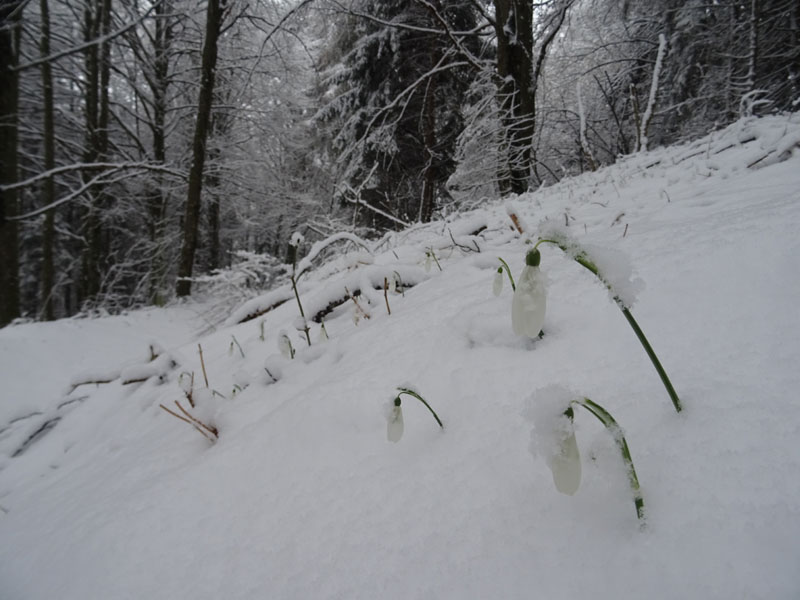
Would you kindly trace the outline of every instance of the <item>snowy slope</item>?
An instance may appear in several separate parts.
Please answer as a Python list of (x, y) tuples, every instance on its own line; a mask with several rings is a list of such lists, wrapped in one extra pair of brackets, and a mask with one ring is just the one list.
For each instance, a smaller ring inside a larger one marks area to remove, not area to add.
[[(800, 247), (800, 114), (739, 123), (694, 144), (651, 152), (512, 201), (531, 233), (558, 224), (580, 244), (625, 255), (644, 285), (631, 308), (673, 381), (686, 410), (677, 415), (654, 369), (602, 284), (553, 246), (542, 246), (542, 268), (548, 279), (548, 310), (542, 340), (522, 340), (510, 330), (511, 290), (492, 296), (492, 278), (502, 256), (519, 275), (528, 245), (513, 231), (503, 203), (391, 236), (368, 257), (361, 249), (317, 268), (301, 281), (305, 302), (323, 308), (345, 283), (364, 287), (359, 303), (372, 317), (353, 325), (354, 302), (339, 306), (325, 318), (330, 340), (318, 342), (319, 326), (313, 324), (311, 349), (294, 329), (298, 306), (291, 300), (262, 316), (189, 341), (198, 324), (183, 309), (160, 313), (157, 338), (179, 367), (143, 383), (80, 386), (67, 397), (86, 397), (18, 456), (20, 430), (5, 423), (38, 410), (29, 427), (43, 423), (76, 375), (118, 370), (128, 360), (147, 360), (146, 323), (156, 311), (129, 314), (127, 332), (110, 319), (15, 326), (0, 330), (2, 392), (0, 440), (0, 599), (257, 598), (613, 598), (794, 599), (800, 597), (800, 401), (800, 328), (798, 258)], [(640, 530), (620, 456), (611, 437), (588, 413), (575, 412), (584, 480), (575, 496), (558, 494), (543, 456), (530, 453), (533, 424), (524, 415), (552, 384), (563, 385), (606, 406), (624, 428), (646, 503), (647, 525)], [(215, 405), (198, 409), (220, 429), (216, 444), (159, 408), (184, 399), (179, 373), (194, 373), (197, 397)], [(422, 404), (404, 396), (405, 434), (397, 445), (386, 441), (386, 407), (400, 385), (414, 386), (445, 422), (442, 431)], [(414, 276), (415, 286), (389, 297), (391, 316), (372, 282), (395, 270)], [(288, 330), (297, 354), (293, 361), (278, 355), (277, 342), (281, 330)], [(226, 398), (205, 394), (197, 343), (201, 343), (210, 386)], [(431, 248), (443, 269), (421, 270)], [(69, 355), (87, 347), (88, 365)], [(621, 261), (612, 257), (609, 269), (622, 271)]]

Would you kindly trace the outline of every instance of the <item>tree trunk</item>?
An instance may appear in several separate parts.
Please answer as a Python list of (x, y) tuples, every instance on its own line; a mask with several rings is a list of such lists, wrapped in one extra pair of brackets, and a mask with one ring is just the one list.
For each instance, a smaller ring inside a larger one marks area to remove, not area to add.
[[(18, 74), (13, 70), (16, 65), (18, 55), (15, 40), (19, 33), (18, 29), (24, 2), (13, 0), (0, 0), (0, 186), (17, 182), (17, 172)], [(18, 203), (16, 190), (0, 190), (0, 328), (20, 316), (18, 230), (16, 221), (8, 219), (17, 215)]]
[[(434, 74), (430, 79), (424, 95), (422, 119), (423, 139), (426, 156), (426, 163), (423, 174), (423, 184), (419, 215), (419, 222), (430, 222), (435, 207), (436, 191), (436, 183), (439, 177), (437, 166), (439, 160), (437, 156), (436, 121), (436, 106), (437, 78)], [(440, 52), (435, 39), (429, 39), (429, 46), (430, 66), (434, 66), (440, 61)]]
[(756, 90), (756, 72), (757, 68), (759, 44), (758, 33), (759, 9), (758, 4), (758, 0), (751, 0), (749, 23), (749, 39), (748, 56), (747, 60), (748, 64), (748, 71), (746, 79), (746, 92), (750, 93)]
[[(153, 80), (149, 79), (153, 100), (153, 115), (151, 128), (153, 149), (153, 158), (156, 163), (162, 165), (166, 164), (166, 129), (167, 97), (169, 85), (169, 55), (172, 39), (172, 31), (169, 16), (172, 9), (170, 1), (165, 0), (156, 7)], [(153, 254), (150, 266), (149, 297), (152, 303), (159, 305), (164, 302), (160, 292), (164, 282), (166, 266), (163, 254), (165, 250), (162, 246), (166, 215), (167, 195), (164, 191), (162, 175), (158, 173), (155, 177), (152, 190), (148, 197), (149, 231)]]
[[(494, 26), (497, 39), (497, 78), (498, 98), (503, 118), (503, 143), (505, 152), (504, 163), (500, 166), (499, 187), (502, 195), (523, 193), (528, 190), (533, 166), (533, 141), (536, 111), (535, 97), (539, 76), (548, 45), (560, 27), (560, 22), (542, 43), (536, 63), (534, 62), (533, 17), (533, 3), (525, 0), (496, 0)], [(568, 2), (564, 6), (562, 14), (567, 10)]]
[[(88, 163), (99, 162), (106, 159), (108, 148), (110, 56), (110, 42), (106, 41), (99, 44), (92, 44), (85, 50), (85, 97), (86, 147), (84, 153), (84, 161)], [(102, 212), (104, 208), (104, 190), (102, 184), (96, 184), (88, 191), (89, 205), (84, 221), (84, 228), (87, 245), (83, 254), (83, 273), (81, 295), (84, 300), (97, 296), (100, 291), (104, 259), (107, 253), (102, 224)], [(84, 10), (84, 41), (92, 41), (110, 32), (111, 16), (111, 0), (89, 0)], [(85, 173), (84, 181), (90, 179), (92, 175)]]
[(223, 18), (226, 0), (208, 0), (206, 30), (202, 56), (200, 89), (196, 122), (192, 148), (193, 158), (190, 170), (184, 221), (183, 239), (176, 290), (177, 297), (190, 296), (194, 260), (197, 244), (206, 141), (208, 136), (213, 99), (213, 94), (217, 56), (217, 42)]
[(791, 61), (789, 70), (790, 84), (790, 97), (794, 100), (800, 98), (800, 4), (795, 2), (789, 13), (789, 26), (791, 46), (791, 53), (793, 57)]
[[(42, 309), (42, 317), (46, 320), (53, 320), (55, 316), (53, 296), (54, 290), (54, 273), (53, 250), (55, 233), (54, 228), (55, 209), (47, 211), (45, 215), (44, 227), (42, 235), (42, 263), (41, 267), (42, 285), (41, 293)], [(52, 70), (50, 62), (45, 60), (41, 66), (43, 101), (44, 139), (43, 137), (45, 171), (51, 171), (55, 166), (54, 108)], [(43, 58), (50, 55), (50, 25), (48, 0), (40, 0), (41, 24), (41, 30), (40, 53)], [(43, 206), (47, 206), (55, 202), (55, 181), (51, 175), (45, 180), (42, 197)]]

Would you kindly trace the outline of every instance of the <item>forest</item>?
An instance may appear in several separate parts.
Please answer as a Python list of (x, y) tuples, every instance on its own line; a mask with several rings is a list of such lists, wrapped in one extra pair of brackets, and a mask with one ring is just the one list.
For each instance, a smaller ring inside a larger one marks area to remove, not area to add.
[(522, 194), (615, 162), (620, 157), (705, 135), (744, 117), (797, 110), (800, 97), (800, 4), (794, 0), (191, 0), (0, 0), (0, 327), (20, 318), (43, 320), (167, 303), (228, 281), (231, 268), (247, 275), (239, 285), (263, 289), (288, 272), (287, 243), (298, 232), (305, 246), (343, 231), (366, 239), (473, 208), (491, 199)]

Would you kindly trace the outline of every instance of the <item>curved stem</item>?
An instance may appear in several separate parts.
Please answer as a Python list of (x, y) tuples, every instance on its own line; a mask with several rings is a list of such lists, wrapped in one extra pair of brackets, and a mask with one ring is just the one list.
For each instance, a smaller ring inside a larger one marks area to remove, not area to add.
[[(620, 309), (646, 352), (658, 374), (677, 412), (682, 412), (682, 404), (666, 372), (649, 342), (628, 308), (618, 295), (614, 294), (613, 299)], [(584, 251), (580, 250), (575, 253), (571, 252), (566, 244), (557, 240), (541, 239), (535, 244), (534, 249), (544, 242), (556, 245), (566, 254), (571, 257), (579, 264), (594, 274), (604, 285), (609, 290), (614, 293), (612, 286), (602, 277), (597, 266), (592, 262)]]
[(441, 273), (442, 269), (443, 270), (438, 260), (432, 247), (430, 247), (429, 252), (430, 257), (432, 258)]
[(573, 401), (572, 404), (578, 404), (582, 406), (602, 422), (609, 432), (617, 445), (620, 451), (625, 466), (635, 505), (637, 516), (644, 523), (644, 502), (641, 493), (640, 486), (629, 449), (621, 427), (609, 412), (601, 406), (588, 398)]
[(516, 290), (515, 282), (510, 269), (507, 263), (500, 257), (497, 258), (502, 264), (509, 279), (512, 288), (512, 292)]
[(436, 420), (442, 430), (444, 428), (443, 424), (437, 414), (427, 402), (416, 392), (408, 388), (398, 387), (399, 392), (398, 397), (402, 394), (406, 394), (411, 396), (417, 399), (425, 405), (431, 413)]
[(669, 378), (651, 346), (629, 309), (621, 306), (622, 313), (626, 318), (643, 347), (658, 373), (670, 397), (677, 413), (682, 411), (682, 406), (679, 398), (673, 387)]
[(304, 324), (304, 331), (308, 346), (311, 346), (311, 342), (310, 338), (309, 329), (299, 295), (296, 283), (296, 279), (294, 273), (290, 276), (290, 279), (296, 300), (299, 308), (300, 314)]

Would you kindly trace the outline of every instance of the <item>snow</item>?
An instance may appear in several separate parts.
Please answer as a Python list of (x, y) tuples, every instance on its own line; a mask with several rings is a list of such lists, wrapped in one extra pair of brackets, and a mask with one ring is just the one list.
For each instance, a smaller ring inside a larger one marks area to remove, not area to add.
[[(610, 167), (514, 199), (514, 209), (527, 224), (561, 222), (579, 247), (606, 250), (611, 271), (629, 272), (615, 257), (621, 255), (646, 286), (636, 297), (635, 314), (683, 400), (684, 412), (677, 414), (639, 343), (595, 276), (551, 245), (540, 246), (549, 293), (542, 340), (517, 337), (511, 329), (511, 286), (494, 297), (491, 284), (501, 255), (516, 277), (540, 229), (515, 235), (501, 200), (470, 214), (400, 232), (375, 251), (373, 264), (353, 263), (344, 254), (308, 272), (299, 291), (307, 313), (338, 295), (344, 284), (373, 286), (358, 300), (372, 316), (353, 325), (353, 301), (335, 307), (324, 317), (329, 340), (311, 345), (294, 338), (295, 360), (278, 355), (278, 337), (298, 316), (296, 301), (285, 302), (250, 322), (229, 321), (197, 339), (203, 308), (188, 304), (113, 317), (11, 326), (0, 331), (0, 598), (96, 598), (458, 598), (733, 598), (793, 600), (800, 597), (796, 566), (800, 550), (800, 417), (799, 237), (800, 155), (776, 151), (800, 132), (800, 117), (786, 115), (742, 122), (695, 143), (638, 154)], [(525, 407), (546, 410), (551, 386), (570, 389), (605, 406), (623, 426), (647, 507), (647, 527), (639, 529), (620, 452), (604, 426), (576, 407), (574, 429), (581, 456), (581, 483), (573, 497), (557, 492), (546, 460), (529, 452), (532, 428)], [(159, 381), (84, 385), (64, 396), (76, 376), (148, 363), (152, 338), (181, 364)], [(195, 373), (193, 391), (205, 390), (197, 344), (201, 343), (211, 392), (201, 392), (220, 434), (216, 444), (158, 407), (188, 406), (180, 373)], [(442, 430), (422, 403), (402, 397), (403, 438), (390, 444), (385, 406), (401, 384), (414, 388), (443, 419)], [(384, 307), (382, 280), (396, 270), (409, 288), (390, 296), (391, 316)], [(451, 240), (479, 221), (487, 227), (475, 237), (481, 252), (462, 248)], [(433, 248), (443, 270), (422, 268), (427, 249)], [(776, 156), (748, 169), (753, 154)], [(244, 349), (229, 354), (232, 335)]]

